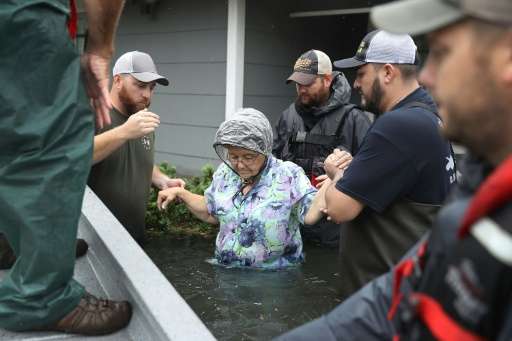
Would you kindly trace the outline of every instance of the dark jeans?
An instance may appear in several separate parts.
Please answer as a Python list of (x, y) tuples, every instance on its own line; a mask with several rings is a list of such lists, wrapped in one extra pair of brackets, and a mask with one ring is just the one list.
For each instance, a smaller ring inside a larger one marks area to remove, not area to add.
[(308, 242), (331, 248), (336, 248), (339, 246), (341, 225), (322, 219), (317, 224), (313, 225), (301, 225), (301, 235), (304, 242)]

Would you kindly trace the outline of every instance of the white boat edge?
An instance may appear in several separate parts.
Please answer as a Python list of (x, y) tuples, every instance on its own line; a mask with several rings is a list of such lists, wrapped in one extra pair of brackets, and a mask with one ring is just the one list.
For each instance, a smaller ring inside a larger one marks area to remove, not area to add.
[(215, 340), (215, 338), (195, 313), (141, 248), (89, 187), (85, 191), (79, 228), (79, 235), (91, 245), (87, 258), (101, 286), (109, 298), (130, 300), (134, 307), (134, 314), (126, 332), (132, 340)]

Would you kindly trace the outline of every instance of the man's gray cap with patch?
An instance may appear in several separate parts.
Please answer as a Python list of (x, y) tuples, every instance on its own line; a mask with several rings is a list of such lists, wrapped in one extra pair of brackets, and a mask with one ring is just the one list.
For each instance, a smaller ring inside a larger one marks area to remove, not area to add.
[(436, 30), (454, 23), (465, 17), (472, 17), (500, 24), (508, 25), (512, 25), (512, 0), (401, 0), (374, 7), (371, 11), (371, 19), (375, 26), (379, 28), (398, 33), (421, 34)]

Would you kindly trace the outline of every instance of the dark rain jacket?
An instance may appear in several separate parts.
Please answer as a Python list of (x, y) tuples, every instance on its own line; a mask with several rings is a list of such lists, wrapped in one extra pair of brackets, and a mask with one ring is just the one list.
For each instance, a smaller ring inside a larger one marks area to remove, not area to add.
[(364, 138), (371, 123), (370, 118), (371, 114), (363, 111), (349, 102), (351, 94), (351, 88), (345, 76), (341, 73), (335, 71), (331, 89), (331, 95), (325, 105), (321, 107), (314, 107), (308, 110), (301, 106), (297, 101), (291, 104), (282, 114), (276, 126), (276, 133), (273, 145), (273, 154), (282, 160), (294, 162), (302, 167), (308, 176), (324, 174), (322, 162), (332, 152), (334, 148), (338, 148), (349, 151), (352, 155), (356, 153)]
[[(280, 336), (277, 340), (363, 340), (367, 341), (378, 340), (512, 340), (512, 190), (512, 159), (508, 159), (506, 169), (501, 168), (502, 181), (489, 184), (488, 180), (497, 178), (489, 167), (475, 160), (465, 163), (463, 175), (449, 201), (439, 214), (431, 234), (424, 237), (404, 258), (394, 269), (369, 283), (328, 314)], [(402, 266), (412, 260), (414, 267)], [(464, 234), (462, 226), (469, 226), (469, 231)], [(481, 195), (485, 187), (490, 195)], [(467, 219), (476, 213), (475, 220)]]

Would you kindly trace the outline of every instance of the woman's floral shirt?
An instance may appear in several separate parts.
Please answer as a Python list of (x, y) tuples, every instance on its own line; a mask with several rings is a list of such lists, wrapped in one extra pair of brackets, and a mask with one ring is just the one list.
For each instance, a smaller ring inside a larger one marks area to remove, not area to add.
[(205, 196), (209, 213), (217, 218), (220, 224), (220, 229), (216, 240), (215, 261), (220, 264), (228, 266), (245, 266), (263, 268), (280, 268), (299, 263), (303, 261), (302, 242), (299, 229), (299, 225), (304, 223), (304, 217), (313, 200), (316, 190), (312, 185), (302, 169), (293, 163), (280, 160), (270, 155), (259, 180), (246, 195), (242, 195), (240, 189), (242, 184), (241, 179), (236, 173), (225, 164), (220, 165), (214, 174), (211, 185), (205, 192)]

